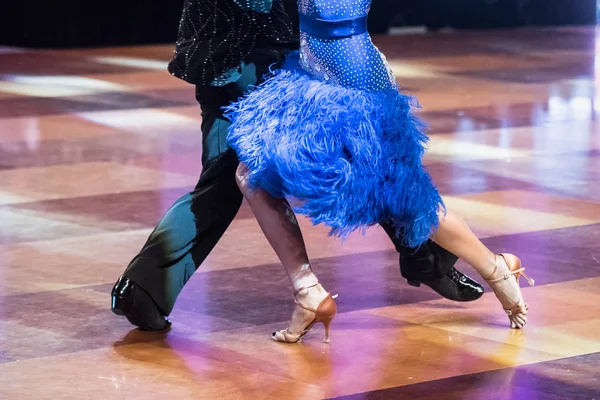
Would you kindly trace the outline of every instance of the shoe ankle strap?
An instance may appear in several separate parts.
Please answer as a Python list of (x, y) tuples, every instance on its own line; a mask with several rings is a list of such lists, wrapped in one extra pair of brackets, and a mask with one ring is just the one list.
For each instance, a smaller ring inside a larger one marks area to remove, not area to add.
[[(502, 280), (506, 280), (510, 278), (512, 276), (519, 274), (524, 271), (524, 267), (516, 270), (506, 273), (500, 277), (492, 279), (484, 279), (489, 283), (494, 283)], [(490, 276), (493, 276), (497, 269), (497, 265), (493, 272)]]
[(302, 287), (295, 291), (294, 294), (294, 300), (296, 296), (296, 295), (301, 292), (301, 291), (306, 290), (319, 285), (320, 284), (318, 280), (316, 283), (311, 285)]

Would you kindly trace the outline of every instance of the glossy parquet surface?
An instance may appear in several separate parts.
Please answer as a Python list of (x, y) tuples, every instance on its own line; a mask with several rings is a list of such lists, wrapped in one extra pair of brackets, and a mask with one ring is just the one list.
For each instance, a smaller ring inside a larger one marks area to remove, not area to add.
[[(600, 399), (600, 81), (600, 35), (591, 27), (378, 37), (374, 40), (386, 54), (402, 86), (418, 97), (423, 108), (420, 114), (430, 125), (431, 142), (426, 163), (448, 204), (461, 213), (492, 250), (517, 253), (537, 282), (536, 287), (523, 289), (532, 313), (524, 331), (512, 331), (490, 290), (476, 303), (459, 304), (444, 300), (427, 289), (408, 286), (399, 275), (397, 255), (383, 232), (375, 228), (342, 244), (326, 236), (326, 230), (301, 221), (311, 257), (325, 287), (340, 294), (330, 345), (321, 344), (322, 327), (315, 328), (300, 346), (277, 345), (267, 338), (271, 330), (284, 328), (293, 307), (288, 280), (246, 205), (209, 258), (194, 276), (175, 305), (173, 330), (166, 334), (140, 332), (110, 312), (109, 290), (170, 204), (195, 185), (200, 170), (201, 148), (200, 118), (192, 87), (164, 71), (173, 46), (55, 51), (0, 49), (0, 398), (15, 399), (99, 398), (146, 399), (307, 399), (330, 398), (371, 399)], [(472, 269), (460, 262), (457, 267), (474, 277)]]

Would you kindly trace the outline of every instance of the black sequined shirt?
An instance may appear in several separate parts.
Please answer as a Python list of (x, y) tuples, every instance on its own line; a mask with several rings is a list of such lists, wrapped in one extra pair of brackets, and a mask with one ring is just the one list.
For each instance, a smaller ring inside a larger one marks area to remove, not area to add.
[(220, 79), (240, 67), (254, 49), (265, 48), (287, 50), (297, 49), (299, 40), (281, 0), (185, 0), (179, 27), (174, 57), (169, 64), (168, 69), (174, 75), (190, 83), (205, 86), (213, 85)]

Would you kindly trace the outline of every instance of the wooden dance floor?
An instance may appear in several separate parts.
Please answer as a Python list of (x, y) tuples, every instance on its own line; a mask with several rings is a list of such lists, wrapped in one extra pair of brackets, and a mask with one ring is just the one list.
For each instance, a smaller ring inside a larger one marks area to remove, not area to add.
[[(529, 324), (524, 331), (513, 331), (489, 287), (481, 300), (468, 304), (448, 302), (426, 288), (411, 287), (400, 277), (397, 254), (381, 229), (375, 228), (342, 244), (326, 236), (326, 229), (301, 221), (314, 266), (326, 288), (340, 294), (330, 345), (322, 343), (323, 326), (317, 326), (300, 345), (279, 345), (268, 338), (271, 331), (285, 327), (293, 309), (292, 294), (287, 278), (246, 205), (206, 262), (193, 277), (176, 304), (172, 330), (165, 334), (141, 332), (110, 312), (110, 289), (171, 203), (194, 186), (200, 171), (201, 149), (200, 118), (192, 87), (164, 71), (173, 46), (51, 51), (0, 48), (0, 399), (535, 399), (600, 399), (600, 122), (600, 85), (594, 75), (599, 72), (600, 37), (592, 27), (380, 37), (374, 40), (386, 54), (402, 86), (419, 97), (432, 137), (426, 162), (448, 205), (461, 213), (492, 250), (517, 253), (539, 284), (523, 291), (530, 305)], [(474, 270), (460, 262), (457, 267), (475, 278)]]

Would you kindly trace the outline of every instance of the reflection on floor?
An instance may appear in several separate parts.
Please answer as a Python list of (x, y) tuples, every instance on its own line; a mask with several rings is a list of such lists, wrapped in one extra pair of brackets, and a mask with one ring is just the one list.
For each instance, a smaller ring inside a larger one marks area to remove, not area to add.
[[(285, 327), (293, 305), (286, 277), (245, 205), (222, 241), (186, 287), (172, 315), (174, 326), (168, 334), (142, 333), (109, 311), (109, 289), (171, 202), (194, 186), (200, 170), (201, 149), (200, 118), (192, 87), (164, 72), (172, 46), (66, 51), (2, 51), (0, 62), (0, 397), (9, 399), (78, 398), (310, 399), (340, 397), (359, 399), (600, 399), (600, 129), (595, 74), (598, 45), (594, 29), (571, 28), (390, 37), (377, 38), (403, 87), (418, 96), (431, 129), (431, 143), (426, 163), (448, 204), (460, 212), (493, 250), (519, 254), (539, 285), (524, 290), (531, 307), (530, 323), (524, 331), (512, 331), (490, 290), (476, 303), (458, 304), (443, 300), (427, 289), (408, 286), (399, 276), (397, 256), (384, 233), (375, 228), (343, 245), (327, 237), (325, 229), (302, 222), (310, 253), (326, 287), (340, 293), (331, 346), (321, 343), (321, 326), (297, 346), (276, 345), (267, 338), (272, 329)], [(460, 268), (474, 277), (472, 269), (459, 263)]]

